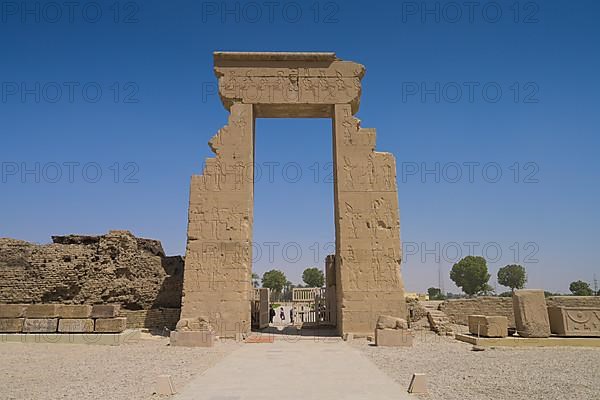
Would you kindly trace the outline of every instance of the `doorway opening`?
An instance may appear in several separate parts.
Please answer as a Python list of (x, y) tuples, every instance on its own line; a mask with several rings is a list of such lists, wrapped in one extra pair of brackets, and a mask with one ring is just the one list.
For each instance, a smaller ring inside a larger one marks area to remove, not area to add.
[[(253, 259), (252, 264), (253, 279), (256, 289), (252, 308), (254, 328), (274, 333), (295, 334), (335, 327), (335, 286), (326, 284), (335, 281), (335, 275), (327, 278), (326, 257), (335, 254), (335, 241), (332, 133), (331, 120), (323, 118), (303, 119), (266, 119), (258, 118), (255, 126)], [(321, 273), (323, 278), (320, 282), (315, 268)]]

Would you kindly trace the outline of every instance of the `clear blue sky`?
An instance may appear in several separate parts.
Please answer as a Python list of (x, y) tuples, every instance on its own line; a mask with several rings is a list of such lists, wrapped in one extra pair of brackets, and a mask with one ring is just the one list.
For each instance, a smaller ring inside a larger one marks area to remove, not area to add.
[[(378, 129), (377, 149), (397, 156), (402, 237), (405, 250), (403, 273), (407, 290), (420, 291), (438, 284), (438, 267), (442, 270), (445, 290), (454, 290), (447, 273), (459, 255), (485, 254), (494, 279), (498, 267), (516, 262), (527, 267), (530, 287), (567, 292), (569, 282), (580, 278), (592, 283), (594, 272), (600, 277), (600, 263), (596, 256), (600, 215), (599, 163), (600, 5), (593, 0), (519, 2), (474, 2), (473, 9), (460, 2), (359, 2), (355, 1), (247, 2), (220, 2), (152, 1), (127, 2), (74, 2), (73, 6), (43, 1), (3, 2), (0, 12), (1, 78), (0, 118), (2, 175), (0, 182), (0, 236), (44, 243), (54, 234), (100, 234), (112, 229), (129, 229), (139, 236), (160, 239), (169, 254), (185, 253), (189, 176), (200, 173), (204, 159), (212, 154), (206, 143), (226, 121), (226, 113), (214, 91), (213, 50), (245, 51), (335, 51), (340, 58), (360, 62), (367, 67), (359, 116), (363, 126)], [(257, 120), (256, 163), (262, 167), (275, 164), (272, 182), (265, 167), (256, 184), (254, 239), (261, 253), (254, 270), (281, 268), (297, 283), (304, 268), (322, 264), (334, 238), (331, 163), (331, 123), (319, 120)], [(298, 166), (303, 175), (296, 180)]]

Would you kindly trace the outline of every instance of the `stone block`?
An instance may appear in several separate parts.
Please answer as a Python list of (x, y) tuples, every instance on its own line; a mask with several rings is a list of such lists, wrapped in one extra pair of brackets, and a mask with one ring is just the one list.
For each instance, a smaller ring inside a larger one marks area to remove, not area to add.
[(37, 319), (41, 318), (43, 319), (58, 318), (58, 304), (32, 304), (28, 305), (25, 311), (25, 318), (33, 318)]
[(116, 333), (123, 332), (126, 328), (127, 317), (118, 317), (116, 318), (100, 318), (95, 320), (95, 326), (94, 331), (98, 333)]
[(170, 334), (170, 345), (173, 346), (198, 347), (212, 347), (215, 342), (215, 333), (208, 331), (172, 331)]
[(396, 329), (375, 329), (375, 342), (376, 346), (401, 347), (412, 347), (413, 343), (413, 336), (412, 331), (408, 330)]
[(519, 336), (527, 338), (533, 337), (538, 338), (550, 337), (550, 326), (547, 308), (543, 290), (516, 290), (513, 294), (513, 306), (515, 317), (516, 330)]
[(116, 304), (111, 305), (96, 305), (92, 306), (91, 317), (94, 318), (111, 318), (118, 317), (120, 313), (120, 305)]
[(422, 373), (414, 373), (409, 384), (408, 393), (415, 394), (424, 394), (428, 393), (427, 387), (427, 383), (426, 374)]
[(23, 328), (23, 332), (28, 333), (53, 333), (57, 332), (58, 322), (58, 318), (46, 319), (33, 319), (27, 318), (24, 322)]
[(18, 333), (22, 332), (24, 322), (24, 318), (0, 318), (0, 333)]
[(119, 333), (104, 333), (100, 334), (86, 333), (40, 333), (36, 334), (24, 333), (18, 333), (4, 334), (0, 336), (0, 343), (19, 343), (23, 344), (28, 343), (36, 344), (43, 343), (50, 345), (76, 344), (77, 345), (103, 345), (118, 346), (124, 344), (138, 343), (141, 338), (141, 330), (129, 330)]
[(92, 306), (88, 305), (59, 305), (58, 310), (58, 318), (75, 319), (90, 318), (92, 310)]
[(551, 332), (559, 336), (576, 336), (585, 337), (596, 336), (600, 337), (600, 308), (580, 307), (548, 307), (548, 311), (550, 324)]
[(160, 396), (170, 396), (177, 393), (176, 392), (174, 385), (170, 375), (159, 375), (157, 378), (155, 393)]
[(408, 329), (408, 325), (406, 320), (402, 318), (386, 315), (382, 315), (378, 317), (376, 325), (377, 329)]
[(508, 336), (508, 321), (507, 317), (501, 316), (468, 315), (468, 322), (469, 332), (474, 335), (486, 337), (496, 337), (500, 338)]
[(0, 318), (21, 318), (25, 316), (25, 311), (28, 305), (22, 304), (0, 304)]
[(94, 319), (59, 319), (58, 330), (59, 333), (90, 333), (94, 331)]

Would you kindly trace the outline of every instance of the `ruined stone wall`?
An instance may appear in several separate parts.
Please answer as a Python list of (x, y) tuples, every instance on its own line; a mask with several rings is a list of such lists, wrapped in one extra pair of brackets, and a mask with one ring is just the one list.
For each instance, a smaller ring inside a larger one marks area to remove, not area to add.
[(546, 299), (548, 307), (549, 306), (578, 307), (593, 307), (600, 308), (600, 296), (555, 296)]
[[(510, 297), (479, 297), (471, 299), (458, 299), (446, 300), (440, 305), (440, 309), (449, 317), (452, 322), (464, 325), (467, 325), (467, 319), (468, 315), (505, 316), (509, 319), (509, 327), (515, 327), (512, 298)], [(547, 306), (582, 307), (596, 307), (600, 308), (600, 296), (556, 296), (547, 298), (546, 299)]]
[(464, 325), (467, 325), (467, 315), (505, 316), (508, 318), (510, 328), (515, 326), (512, 297), (480, 297), (471, 299), (454, 299), (444, 301), (440, 306), (440, 310), (444, 312), (449, 318), (451, 322)]
[(179, 308), (181, 304), (181, 291), (183, 275), (183, 259), (179, 257), (166, 257), (159, 241), (137, 238), (127, 231), (113, 231), (103, 236), (55, 236), (52, 244), (40, 245), (12, 239), (0, 239), (0, 303), (52, 303), (75, 304), (99, 304), (118, 303), (125, 309), (136, 310), (162, 307)]
[(156, 308), (158, 309), (142, 310), (121, 310), (121, 316), (127, 317), (127, 328), (131, 329), (144, 328), (156, 328), (160, 329), (167, 328), (170, 330), (174, 330), (180, 317), (181, 308)]

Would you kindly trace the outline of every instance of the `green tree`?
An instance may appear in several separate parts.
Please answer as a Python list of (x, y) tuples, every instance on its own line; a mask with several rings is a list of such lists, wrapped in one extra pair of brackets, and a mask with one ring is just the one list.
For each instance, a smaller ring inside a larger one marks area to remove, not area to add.
[(485, 258), (478, 256), (467, 256), (455, 264), (454, 264), (450, 272), (450, 277), (458, 287), (460, 287), (467, 295), (472, 296), (476, 294), (488, 291), (490, 287), (487, 283), (490, 277)]
[(274, 298), (279, 298), (281, 294), (283, 289), (286, 285), (288, 281), (284, 273), (279, 270), (274, 269), (264, 273), (262, 279), (262, 286), (268, 288), (273, 292)]
[(499, 269), (497, 275), (498, 283), (504, 286), (511, 288), (511, 292), (514, 292), (515, 289), (521, 289), (524, 287), (527, 280), (525, 268), (520, 265), (512, 264), (514, 265), (507, 265)]
[(445, 296), (441, 293), (441, 289), (432, 287), (431, 287), (427, 289), (428, 295), (430, 300), (444, 300), (445, 298)]
[(315, 267), (311, 267), (313, 268), (308, 268), (303, 271), (302, 278), (305, 283), (308, 287), (316, 287), (318, 288), (323, 287), (325, 279), (323, 272), (319, 269)]
[(580, 281), (575, 281), (570, 284), (569, 288), (573, 295), (578, 296), (592, 296), (593, 294), (593, 290), (591, 289), (589, 284), (583, 281), (579, 280)]

